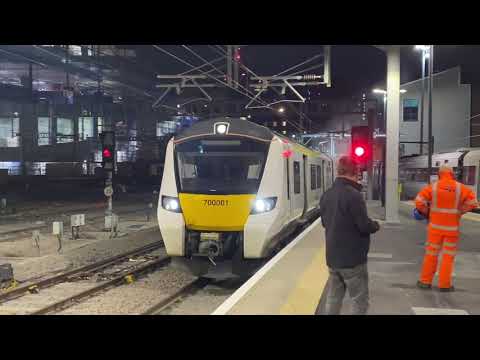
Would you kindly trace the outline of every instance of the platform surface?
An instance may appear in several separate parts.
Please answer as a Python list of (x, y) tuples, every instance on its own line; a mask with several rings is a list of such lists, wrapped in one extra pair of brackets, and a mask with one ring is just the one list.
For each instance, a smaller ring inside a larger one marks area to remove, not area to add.
[[(457, 315), (480, 314), (480, 243), (480, 214), (468, 214), (463, 217), (462, 221), (458, 255), (456, 259), (453, 281), (456, 289), (454, 293), (440, 293), (435, 288), (437, 277), (434, 281), (434, 290), (420, 290), (415, 287), (423, 259), (426, 236), (426, 223), (412, 220), (412, 203), (402, 202), (400, 206), (400, 224), (394, 225), (382, 224), (381, 230), (372, 237), (368, 265), (369, 271), (370, 305), (369, 314), (428, 315)], [(328, 270), (325, 260), (325, 244), (324, 231), (319, 219), (302, 234), (278, 254), (263, 268), (258, 272), (213, 313), (217, 315), (265, 314), (272, 315), (313, 315), (327, 286)], [(377, 202), (368, 202), (369, 216), (382, 220), (382, 209)], [(347, 293), (341, 314), (350, 314), (350, 301)]]

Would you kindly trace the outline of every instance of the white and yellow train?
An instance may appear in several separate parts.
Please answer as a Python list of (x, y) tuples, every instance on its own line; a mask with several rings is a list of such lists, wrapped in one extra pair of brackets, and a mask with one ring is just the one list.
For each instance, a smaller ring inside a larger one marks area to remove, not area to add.
[(199, 122), (171, 139), (167, 147), (164, 170), (159, 198), (158, 222), (167, 253), (173, 260), (187, 266), (188, 270), (196, 275), (221, 274), (242, 275), (249, 272), (261, 260), (269, 257), (283, 239), (307, 220), (316, 217), (320, 197), (333, 183), (333, 161), (327, 155), (311, 150), (273, 132), (267, 128), (248, 121), (239, 119), (223, 118)]

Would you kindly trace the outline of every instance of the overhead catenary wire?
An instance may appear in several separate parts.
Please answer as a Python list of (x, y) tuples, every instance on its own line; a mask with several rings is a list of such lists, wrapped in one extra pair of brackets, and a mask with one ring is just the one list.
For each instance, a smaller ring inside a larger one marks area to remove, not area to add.
[[(206, 76), (219, 83), (251, 99), (252, 100), (256, 100), (247, 93), (245, 93), (241, 92), (241, 91), (225, 82), (224, 82), (219, 79), (215, 77), (210, 75), (204, 71), (200, 71), (201, 74)], [(154, 48), (174, 58), (184, 64), (192, 68), (192, 69), (196, 67), (187, 61), (177, 56), (157, 45), (153, 45)], [(268, 107), (268, 103), (259, 100), (259, 101)], [(301, 131), (304, 130), (300, 127), (295, 125), (296, 128)]]
[[(300, 112), (293, 106), (288, 106), (293, 109), (295, 113), (301, 117), (303, 117), (309, 121), (312, 124), (312, 120), (305, 114), (306, 113)], [(304, 128), (300, 123), (296, 123), (291, 119), (286, 120), (293, 125), (299, 130), (304, 132)], [(244, 64), (240, 64), (241, 67), (255, 77), (258, 77), (258, 75), (245, 65)], [(281, 96), (281, 94), (277, 89), (273, 88), (272, 88), (277, 94), (277, 95)], [(227, 56), (226, 52), (222, 49), (221, 50), (224, 54), (225, 58)]]
[[(296, 122), (295, 122), (291, 119), (286, 119), (285, 121), (289, 122), (291, 124), (300, 131), (305, 131), (303, 127), (300, 123)], [(256, 77), (258, 77), (258, 75), (253, 72), (253, 71), (243, 64), (240, 64), (242, 68), (251, 74)], [(270, 108), (272, 104), (275, 104), (281, 102), (287, 102), (284, 100), (282, 101), (277, 101), (273, 103), (271, 104), (267, 104), (267, 107)], [(220, 50), (225, 58), (228, 56), (224, 50), (220, 48)], [(294, 111), (299, 115), (301, 116), (298, 112), (295, 107), (293, 107)], [(276, 95), (281, 95), (275, 88), (274, 91), (278, 94)]]
[[(222, 72), (208, 61), (199, 55), (193, 50), (188, 47), (189, 46), (183, 45), (182, 46), (188, 50), (197, 57), (201, 60), (207, 63), (220, 73), (220, 74), (224, 75), (226, 75)], [(233, 79), (231, 81), (239, 87), (246, 91), (249, 95), (253, 96), (257, 95), (255, 93), (248, 90), (249, 89), (245, 87), (238, 82)], [(269, 105), (265, 102), (264, 103), (265, 105)]]
[(272, 76), (275, 77), (276, 77), (284, 74), (305, 64), (306, 64), (324, 55), (322, 54), (318, 54), (302, 62), (287, 69), (286, 69), (279, 73), (275, 75)]

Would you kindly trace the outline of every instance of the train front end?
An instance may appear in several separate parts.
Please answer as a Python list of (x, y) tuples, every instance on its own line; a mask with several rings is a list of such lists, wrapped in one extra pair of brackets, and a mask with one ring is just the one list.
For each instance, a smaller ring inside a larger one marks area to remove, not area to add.
[(170, 141), (167, 148), (164, 171), (159, 199), (158, 214), (158, 222), (168, 255), (178, 264), (197, 276), (212, 274), (216, 277), (220, 274), (241, 275), (249, 272), (254, 263), (245, 261), (244, 250), (244, 230), (250, 216), (256, 212), (267, 212), (274, 209), (276, 198), (258, 200), (257, 196), (266, 163), (272, 135), (266, 128), (238, 119), (233, 126), (231, 121), (221, 121), (217, 120), (198, 123)]

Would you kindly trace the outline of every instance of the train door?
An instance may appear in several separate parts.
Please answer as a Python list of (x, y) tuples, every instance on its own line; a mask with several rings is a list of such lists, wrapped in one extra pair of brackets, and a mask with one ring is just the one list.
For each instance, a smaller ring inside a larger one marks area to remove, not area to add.
[(325, 183), (326, 179), (325, 172), (325, 160), (322, 160), (322, 172), (321, 170), (322, 178), (322, 193), (325, 193)]
[(288, 156), (285, 160), (286, 174), (287, 179), (286, 186), (286, 196), (287, 202), (286, 209), (288, 216), (289, 220), (292, 216), (292, 190), (291, 186), (292, 186), (291, 176), (292, 176), (291, 166)]
[(307, 159), (308, 159), (306, 155), (303, 155), (303, 159), (302, 157), (303, 163), (303, 209), (302, 216), (307, 212), (308, 208), (308, 198), (307, 193), (308, 189), (307, 182), (307, 167), (308, 169)]

